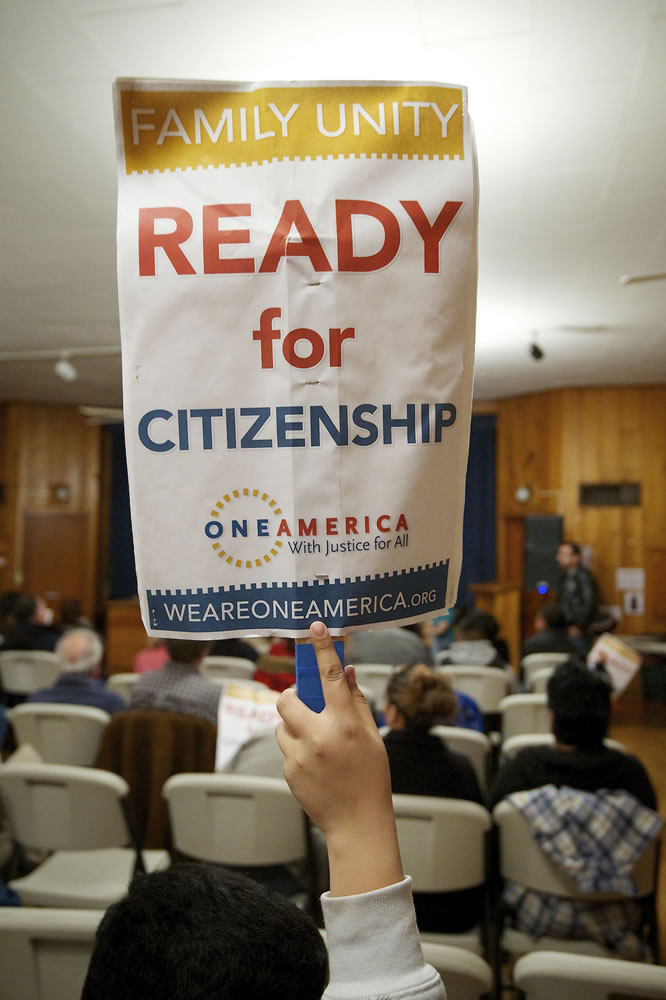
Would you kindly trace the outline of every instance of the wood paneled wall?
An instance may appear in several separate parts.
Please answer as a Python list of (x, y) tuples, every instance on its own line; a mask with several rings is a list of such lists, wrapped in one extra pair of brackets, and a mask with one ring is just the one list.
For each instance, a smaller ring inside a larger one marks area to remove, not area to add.
[(57, 607), (61, 598), (75, 597), (81, 600), (84, 613), (92, 619), (95, 615), (99, 535), (101, 428), (86, 424), (75, 407), (27, 403), (0, 404), (0, 473), (5, 490), (5, 501), (0, 507), (0, 556), (4, 553), (6, 561), (0, 568), (0, 589), (24, 589), (41, 593), (51, 591), (50, 603)]
[[(622, 606), (624, 594), (616, 589), (616, 570), (621, 567), (640, 567), (646, 571), (645, 614), (623, 617), (619, 630), (628, 633), (666, 630), (666, 386), (561, 389), (498, 402), (498, 581), (517, 583), (522, 563), (516, 552), (521, 520), (527, 514), (561, 514), (564, 518), (565, 536), (593, 548), (594, 571), (599, 580), (605, 604)], [(580, 484), (636, 482), (641, 486), (641, 505), (632, 507), (596, 507), (579, 505)], [(517, 487), (528, 486), (533, 496), (525, 504), (515, 499)]]

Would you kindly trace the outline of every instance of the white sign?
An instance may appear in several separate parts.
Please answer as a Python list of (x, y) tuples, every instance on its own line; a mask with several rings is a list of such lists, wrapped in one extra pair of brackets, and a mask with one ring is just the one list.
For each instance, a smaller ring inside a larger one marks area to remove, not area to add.
[(618, 695), (622, 693), (639, 670), (641, 662), (641, 654), (616, 636), (610, 633), (603, 633), (596, 641), (587, 656), (587, 664), (593, 668), (598, 664), (602, 664), (611, 681), (614, 693)]
[(137, 571), (144, 624), (151, 635), (205, 638), (242, 634), (306, 635), (311, 621), (323, 618), (334, 633), (431, 617), (454, 604), (458, 585), (472, 386), (477, 264), (476, 161), (464, 87), (429, 84), (231, 84), (124, 80), (115, 85), (119, 162), (118, 263), (127, 452)]
[(220, 771), (229, 762), (240, 747), (256, 732), (278, 724), (280, 718), (276, 706), (279, 694), (267, 688), (265, 691), (245, 685), (240, 680), (237, 684), (226, 684), (219, 702), (218, 717), (218, 731), (215, 770)]
[(616, 568), (616, 590), (645, 590), (645, 570), (642, 568)]

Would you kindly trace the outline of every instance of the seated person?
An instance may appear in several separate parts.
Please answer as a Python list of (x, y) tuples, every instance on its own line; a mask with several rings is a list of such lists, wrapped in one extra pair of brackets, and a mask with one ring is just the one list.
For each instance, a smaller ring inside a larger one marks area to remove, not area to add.
[(328, 949), (308, 917), (284, 898), (267, 894), (265, 889), (237, 874), (204, 866), (178, 866), (133, 880), (126, 898), (110, 907), (100, 925), (81, 1000), (189, 1000), (193, 997), (242, 997), (246, 1000), (319, 1000), (321, 996), (337, 1000), (381, 997), (385, 1000), (446, 1000), (439, 974), (424, 964), (411, 901), (410, 880), (403, 875), (393, 814), (388, 763), (374, 720), (357, 686), (353, 668), (342, 669), (326, 627), (317, 622), (311, 628), (327, 706), (319, 715), (309, 710), (290, 689), (281, 696), (278, 738), (285, 757), (285, 775), (297, 800), (327, 837), (332, 887), (322, 898)]
[(535, 634), (526, 639), (522, 646), (521, 657), (536, 653), (565, 653), (574, 658), (577, 654), (577, 649), (575, 644), (568, 633), (566, 621), (562, 609), (555, 603), (546, 603), (537, 612), (534, 622)]
[(127, 707), (124, 699), (117, 693), (107, 690), (103, 682), (92, 675), (98, 673), (103, 655), (103, 645), (101, 639), (91, 628), (71, 628), (59, 639), (55, 650), (63, 664), (61, 672), (52, 686), (35, 691), (28, 696), (28, 702), (61, 703), (99, 708), (110, 714), (123, 710)]
[(13, 600), (11, 611), (11, 623), (5, 632), (1, 650), (37, 650), (53, 652), (61, 631), (52, 626), (53, 614), (42, 598), (26, 594), (22, 594)]
[[(428, 733), (431, 727), (454, 718), (457, 708), (456, 696), (449, 679), (421, 664), (396, 672), (388, 683), (385, 718), (390, 730), (384, 737), (390, 767), (392, 791), (396, 793), (456, 798), (483, 804), (483, 798), (477, 777), (471, 762), (462, 754), (449, 750), (439, 737)], [(418, 925), (421, 931), (464, 932), (478, 923), (481, 917), (483, 888), (474, 888), (448, 893), (414, 893), (414, 899)]]
[(250, 660), (255, 664), (259, 657), (259, 651), (248, 641), (238, 637), (215, 640), (210, 646), (209, 655), (214, 656), (228, 656), (241, 658)]
[(157, 709), (188, 714), (203, 718), (217, 726), (219, 703), (222, 687), (200, 674), (199, 667), (209, 648), (207, 643), (194, 640), (168, 638), (165, 643), (170, 659), (159, 669), (143, 673), (134, 686), (130, 698), (130, 708)]
[[(525, 748), (501, 767), (490, 792), (490, 808), (507, 796), (529, 790), (539, 790), (544, 805), (538, 807), (544, 816), (546, 809), (559, 808), (548, 804), (562, 788), (569, 794), (573, 789), (597, 797), (591, 807), (606, 811), (614, 807), (608, 793), (623, 792), (622, 813), (606, 828), (636, 844), (641, 843), (641, 831), (631, 827), (631, 818), (641, 810), (640, 823), (652, 822), (646, 811), (657, 809), (655, 792), (644, 766), (633, 755), (604, 746), (611, 712), (610, 689), (604, 678), (580, 663), (570, 661), (558, 666), (549, 679), (547, 694), (555, 743)], [(643, 919), (641, 904), (630, 900), (607, 904), (565, 900), (559, 905), (558, 897), (543, 895), (510, 883), (505, 888), (505, 903), (517, 926), (533, 936), (580, 937), (593, 938), (625, 958), (641, 959), (647, 957), (638, 933)], [(606, 836), (596, 845), (587, 846), (586, 864), (591, 870), (597, 850), (607, 865), (611, 856)], [(582, 795), (579, 808), (590, 808), (590, 800)], [(529, 809), (530, 803), (521, 799), (520, 805)]]
[(479, 610), (472, 610), (462, 617), (455, 628), (456, 639), (448, 648), (446, 657), (440, 660), (440, 665), (455, 665), (486, 666), (503, 669), (510, 669), (506, 658), (497, 648), (499, 628), (497, 621), (490, 613)]
[(361, 664), (370, 663), (385, 664), (395, 666), (409, 666), (419, 663), (431, 666), (433, 662), (431, 650), (422, 638), (420, 625), (417, 623), (400, 627), (354, 632), (348, 636), (346, 647), (346, 657), (350, 663)]
[(170, 657), (163, 639), (152, 639), (148, 638), (146, 647), (138, 652), (135, 657), (133, 667), (133, 673), (144, 673), (162, 668)]

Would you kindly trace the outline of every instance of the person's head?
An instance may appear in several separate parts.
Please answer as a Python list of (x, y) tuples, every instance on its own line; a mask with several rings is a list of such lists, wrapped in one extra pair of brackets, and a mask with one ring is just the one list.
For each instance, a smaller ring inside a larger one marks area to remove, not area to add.
[(13, 612), (13, 617), (17, 623), (26, 623), (34, 620), (38, 609), (38, 603), (36, 599), (32, 594), (19, 594), (14, 603)]
[(474, 609), (461, 618), (456, 627), (456, 637), (462, 640), (472, 640), (485, 639), (493, 641), (499, 633), (499, 624), (491, 613), (481, 610)]
[(15, 623), (15, 607), (21, 596), (20, 592), (12, 590), (4, 592), (0, 596), (0, 633)]
[(581, 546), (576, 543), (568, 540), (562, 542), (558, 548), (556, 559), (559, 566), (562, 570), (566, 570), (574, 568), (580, 564), (582, 556)]
[(320, 1000), (328, 981), (328, 959), (324, 941), (311, 919), (285, 897), (274, 894), (244, 876), (220, 867), (187, 863), (147, 875), (139, 875), (131, 882), (127, 895), (108, 909), (98, 928), (81, 1000), (242, 1000)]
[(540, 608), (535, 617), (535, 627), (539, 632), (547, 629), (554, 630), (564, 629), (566, 626), (566, 621), (563, 612), (559, 605), (552, 603), (546, 603)]
[(426, 731), (433, 726), (453, 719), (456, 715), (457, 699), (449, 678), (421, 664), (403, 668), (391, 676), (387, 685), (385, 718), (388, 725), (393, 729)]
[(170, 659), (175, 662), (193, 665), (197, 664), (207, 653), (210, 647), (208, 643), (197, 640), (166, 638), (165, 643)]
[(74, 628), (65, 633), (56, 644), (55, 651), (61, 660), (63, 673), (89, 673), (101, 664), (103, 653), (103, 644), (101, 639), (92, 629), (84, 628)]
[(611, 710), (611, 691), (608, 683), (603, 676), (590, 670), (584, 663), (572, 659), (556, 667), (547, 684), (547, 697), (553, 733), (557, 743), (582, 749), (598, 747), (607, 735)]

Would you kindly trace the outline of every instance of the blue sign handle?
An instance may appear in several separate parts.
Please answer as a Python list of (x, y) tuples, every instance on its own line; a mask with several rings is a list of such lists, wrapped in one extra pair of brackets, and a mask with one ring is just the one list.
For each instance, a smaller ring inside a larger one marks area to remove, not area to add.
[[(295, 647), (296, 661), (296, 688), (298, 696), (308, 708), (318, 713), (324, 709), (325, 704), (314, 648), (311, 643), (297, 643)], [(334, 641), (335, 650), (344, 664), (344, 641)]]

